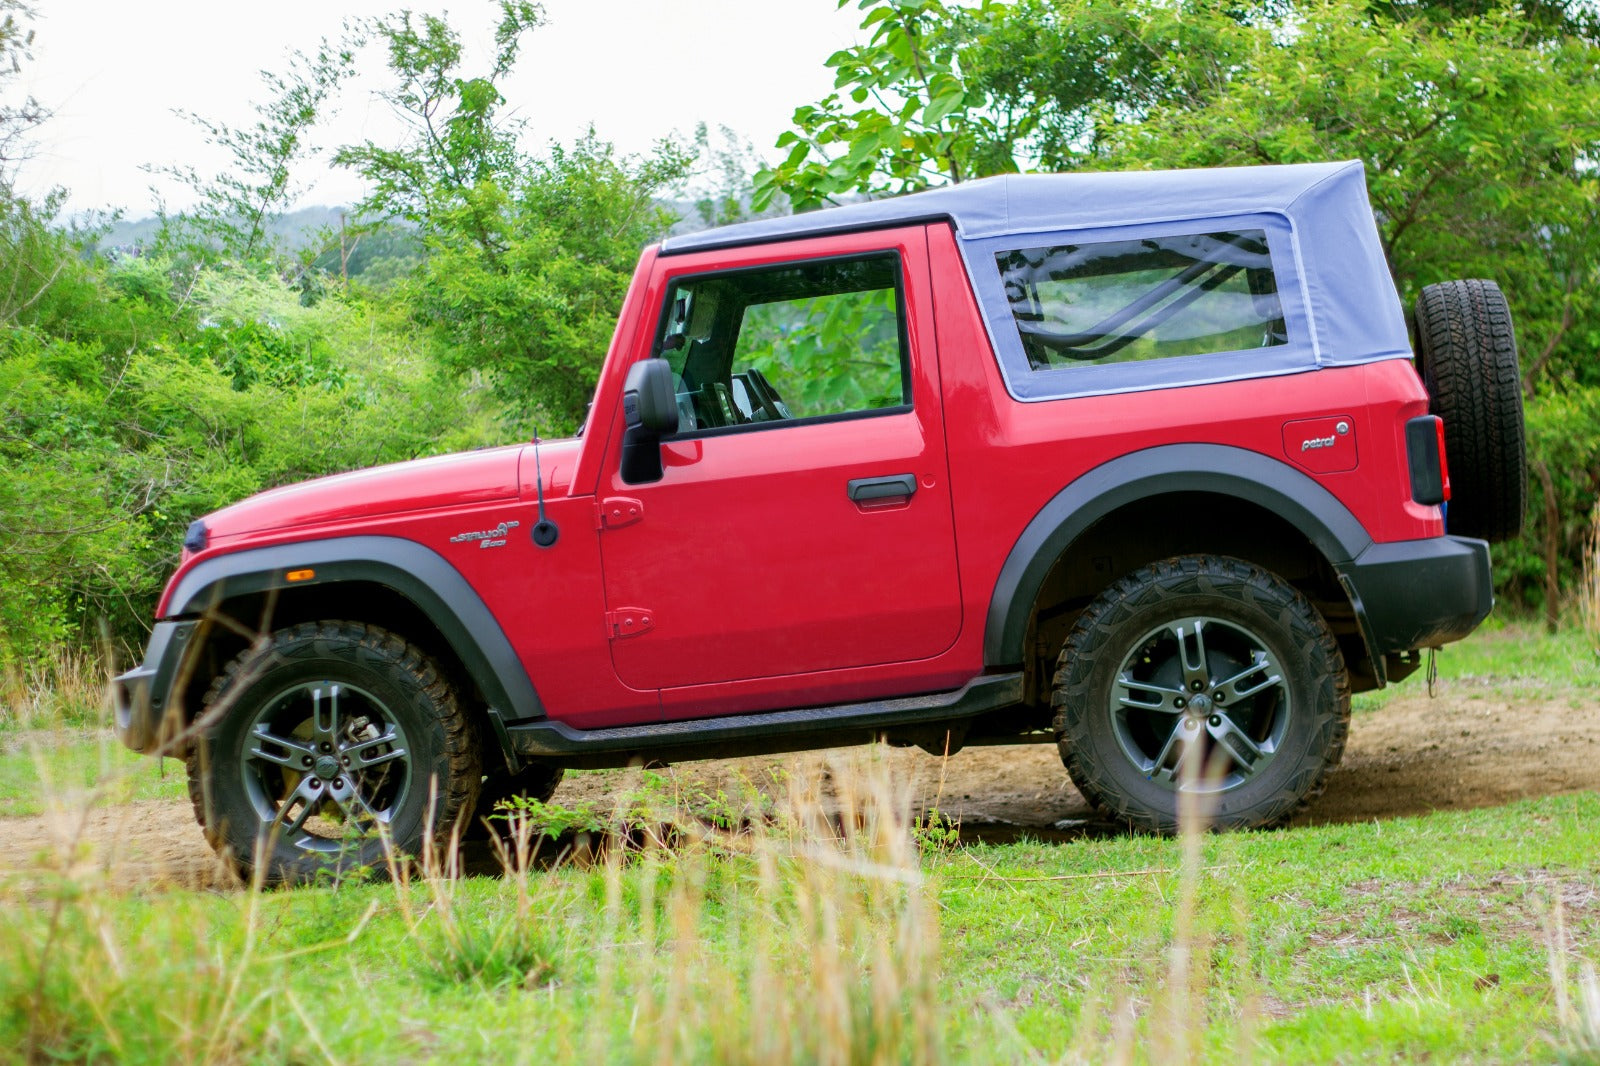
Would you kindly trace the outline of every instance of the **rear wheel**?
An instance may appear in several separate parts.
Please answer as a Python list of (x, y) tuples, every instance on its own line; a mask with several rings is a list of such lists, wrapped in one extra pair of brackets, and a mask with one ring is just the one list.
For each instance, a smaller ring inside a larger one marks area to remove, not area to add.
[(1493, 281), (1472, 279), (1425, 286), (1415, 305), (1420, 367), (1433, 412), (1443, 420), (1452, 491), (1447, 513), (1450, 532), (1497, 542), (1512, 538), (1521, 532), (1526, 502), (1526, 465), (1521, 383), (1511, 315), (1504, 295)]
[(353, 622), (318, 622), (282, 630), (232, 660), (205, 697), (205, 713), (216, 718), (188, 758), (189, 786), (197, 816), (214, 848), (248, 874), (256, 870), (266, 882), (297, 882), (361, 868), (380, 874), (388, 870), (388, 850), (415, 856), (430, 838), (443, 841), (476, 800), (480, 777), (476, 730), (434, 664), (420, 650), (382, 629)]
[(1159, 562), (1116, 582), (1081, 615), (1062, 649), (1054, 684), (1055, 726), (1062, 758), (1078, 790), (1113, 817), (1149, 831), (1169, 833), (1177, 830), (1179, 791), (1204, 792), (1210, 823), (1220, 828), (1258, 828), (1282, 823), (1321, 793), (1326, 773), (1341, 758), (1349, 722), (1348, 679), (1338, 645), (1319, 613), (1297, 591), (1273, 575), (1237, 559), (1193, 555)]

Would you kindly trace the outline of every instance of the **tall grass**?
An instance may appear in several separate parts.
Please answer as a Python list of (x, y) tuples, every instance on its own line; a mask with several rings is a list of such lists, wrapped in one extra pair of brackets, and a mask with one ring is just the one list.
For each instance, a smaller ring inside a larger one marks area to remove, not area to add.
[(655, 807), (649, 830), (617, 835), (581, 868), (542, 869), (535, 825), (513, 814), (511, 830), (494, 843), (503, 873), (493, 881), (461, 876), (453, 847), (425, 849), (420, 867), (392, 860), (393, 884), (265, 892), (255, 885), (227, 897), (172, 895), (138, 924), (118, 923), (110, 872), (76, 862), (67, 845), (27, 878), (0, 889), (0, 1044), (25, 1061), (221, 1062), (311, 1057), (325, 1039), (306, 1003), (318, 986), (291, 976), (322, 964), (314, 955), (357, 938), (328, 927), (327, 943), (306, 948), (272, 944), (281, 909), (296, 892), (345, 892), (371, 901), (359, 926), (388, 924), (386, 956), (400, 961), (423, 988), (466, 999), (461, 1010), (503, 1011), (508, 1003), (560, 1001), (543, 1019), (542, 1045), (588, 1061), (866, 1064), (940, 1061), (949, 1021), (938, 1008), (939, 943), (936, 898), (922, 872), (907, 788), (891, 779), (881, 759), (831, 774), (827, 793), (819, 778), (795, 778), (776, 806), (753, 796), (741, 808), (751, 815), (712, 824), (690, 810)]
[(25, 663), (0, 660), (0, 732), (22, 730), (96, 726), (106, 722), (108, 683), (106, 672), (97, 657), (82, 651), (61, 650), (49, 660)]

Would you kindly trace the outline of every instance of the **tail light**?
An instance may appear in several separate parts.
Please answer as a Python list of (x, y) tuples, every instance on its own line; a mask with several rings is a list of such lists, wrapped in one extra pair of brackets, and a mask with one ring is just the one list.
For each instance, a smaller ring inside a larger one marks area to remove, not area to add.
[(1426, 505), (1442, 504), (1450, 499), (1451, 493), (1445, 449), (1443, 421), (1438, 416), (1428, 415), (1407, 420), (1405, 431), (1412, 496), (1416, 502)]

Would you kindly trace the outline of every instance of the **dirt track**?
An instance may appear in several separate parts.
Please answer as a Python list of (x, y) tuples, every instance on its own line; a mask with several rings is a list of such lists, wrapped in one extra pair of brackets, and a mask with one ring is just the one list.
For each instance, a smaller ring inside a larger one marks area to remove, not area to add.
[[(1301, 821), (1310, 824), (1362, 821), (1502, 804), (1516, 799), (1600, 788), (1600, 699), (1563, 695), (1510, 701), (1501, 689), (1465, 679), (1445, 684), (1438, 699), (1430, 700), (1417, 684), (1382, 709), (1356, 716), (1344, 762), (1330, 777), (1325, 794)], [(1090, 833), (1109, 832), (1069, 782), (1052, 745), (971, 748), (949, 759), (940, 793), (941, 760), (914, 750), (888, 752), (894, 766), (911, 777), (919, 805), (934, 804), (961, 821), (964, 835), (999, 840), (1021, 834), (1064, 840)], [(220, 887), (228, 883), (202, 839), (187, 802), (144, 802), (56, 815), (0, 819), (0, 873), (19, 870), (75, 839), (80, 865), (115, 871), (113, 881), (130, 888), (166, 881), (198, 887)], [(713, 789), (739, 772), (760, 781), (766, 768), (806, 766), (806, 756), (683, 765), (671, 772)], [(619, 783), (607, 773), (570, 777), (556, 801), (602, 798)]]

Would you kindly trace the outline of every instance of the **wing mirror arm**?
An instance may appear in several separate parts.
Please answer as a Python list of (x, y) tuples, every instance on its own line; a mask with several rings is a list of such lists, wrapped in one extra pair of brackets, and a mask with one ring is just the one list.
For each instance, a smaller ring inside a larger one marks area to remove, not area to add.
[(654, 483), (663, 477), (661, 439), (678, 432), (679, 418), (673, 371), (665, 358), (647, 358), (633, 365), (628, 372), (623, 389), (623, 410), (626, 429), (621, 460), (621, 477), (628, 484)]

